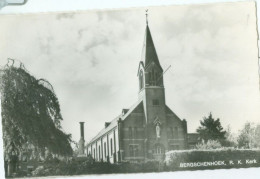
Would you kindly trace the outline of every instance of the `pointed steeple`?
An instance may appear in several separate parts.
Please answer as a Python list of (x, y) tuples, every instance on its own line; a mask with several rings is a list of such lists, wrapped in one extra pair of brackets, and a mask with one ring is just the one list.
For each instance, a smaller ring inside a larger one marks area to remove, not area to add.
[(146, 27), (144, 41), (141, 60), (139, 64), (138, 70), (139, 84), (139, 88), (140, 92), (147, 87), (151, 88), (155, 87), (156, 88), (160, 87), (164, 88), (163, 77), (163, 70), (160, 64), (156, 51), (151, 34), (148, 23), (147, 14), (147, 10), (146, 13)]
[(142, 57), (142, 61), (144, 61), (145, 68), (150, 64), (153, 62), (158, 65), (158, 66), (162, 71), (162, 68), (159, 61), (154, 44), (152, 38), (148, 23), (148, 20), (146, 26), (144, 42), (143, 46)]

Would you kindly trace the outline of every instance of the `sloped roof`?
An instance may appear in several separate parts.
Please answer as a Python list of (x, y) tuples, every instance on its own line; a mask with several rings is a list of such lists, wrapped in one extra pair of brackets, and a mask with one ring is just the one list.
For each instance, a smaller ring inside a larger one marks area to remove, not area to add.
[(172, 114), (177, 118), (181, 120), (170, 108), (166, 105), (166, 114)]
[(133, 105), (129, 109), (126, 114), (123, 115), (121, 114), (111, 121), (110, 125), (105, 128), (104, 128), (94, 137), (87, 143), (87, 145), (91, 143), (99, 138), (112, 129), (117, 126), (117, 122), (121, 117), (121, 120), (123, 120), (132, 113), (135, 108), (139, 106), (140, 103), (142, 103), (142, 100), (141, 100), (137, 102)]

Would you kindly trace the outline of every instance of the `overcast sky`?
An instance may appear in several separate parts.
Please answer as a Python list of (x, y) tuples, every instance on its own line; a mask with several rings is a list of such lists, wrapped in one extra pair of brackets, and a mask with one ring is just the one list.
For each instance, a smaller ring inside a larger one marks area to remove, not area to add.
[[(104, 127), (104, 122), (112, 120), (121, 113), (122, 108), (127, 108), (137, 101), (138, 93), (138, 85), (137, 70), (141, 55), (145, 29), (145, 8), (141, 8), (110, 11), (83, 11), (75, 13), (55, 13), (20, 15), (0, 15), (0, 66), (4, 65), (9, 57), (22, 61), (27, 69), (37, 78), (45, 78), (52, 84), (59, 99), (64, 120), (62, 124), (65, 132), (71, 133), (74, 140), (79, 141), (79, 121), (85, 121), (85, 136), (87, 141)], [(239, 3), (222, 3), (206, 5), (184, 5), (154, 8), (149, 8), (149, 24), (159, 59), (163, 69), (172, 66), (165, 74), (164, 79), (167, 105), (182, 119), (186, 119), (188, 123), (188, 132), (195, 132), (202, 118), (212, 112), (214, 117), (219, 118), (224, 127), (230, 124), (234, 132), (240, 129), (246, 121), (260, 122), (260, 106), (257, 49), (257, 41), (255, 7), (254, 2), (241, 2)]]

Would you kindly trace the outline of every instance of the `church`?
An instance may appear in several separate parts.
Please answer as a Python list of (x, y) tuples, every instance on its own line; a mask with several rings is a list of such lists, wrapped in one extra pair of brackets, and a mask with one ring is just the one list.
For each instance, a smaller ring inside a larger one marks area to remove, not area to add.
[(185, 119), (181, 120), (167, 105), (165, 102), (165, 89), (163, 76), (164, 70), (161, 66), (158, 58), (149, 27), (148, 22), (146, 24), (144, 43), (142, 55), (138, 68), (139, 92), (138, 97), (138, 101), (128, 109), (122, 109), (122, 112), (113, 120), (104, 124), (104, 128), (91, 140), (84, 147), (84, 136), (81, 135), (80, 146), (81, 154), (90, 155), (96, 161), (110, 162), (112, 163), (126, 161), (135, 162), (153, 160), (163, 160), (164, 158), (165, 152), (172, 150), (179, 150), (189, 148), (187, 129), (187, 123)]

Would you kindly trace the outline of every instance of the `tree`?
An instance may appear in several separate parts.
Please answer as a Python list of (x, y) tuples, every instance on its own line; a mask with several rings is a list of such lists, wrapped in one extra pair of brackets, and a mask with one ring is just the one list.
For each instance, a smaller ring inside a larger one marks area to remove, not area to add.
[(207, 142), (209, 140), (216, 140), (220, 142), (223, 142), (221, 141), (225, 140), (225, 135), (226, 131), (224, 131), (219, 119), (215, 120), (212, 116), (211, 112), (208, 117), (204, 117), (203, 120), (200, 121), (201, 126), (198, 127), (197, 131), (199, 135), (201, 140), (205, 140)]
[(14, 156), (19, 156), (23, 151), (32, 150), (33, 157), (43, 156), (46, 151), (50, 153), (62, 156), (68, 156), (72, 155), (72, 149), (70, 144), (72, 135), (63, 133), (60, 122), (63, 119), (60, 110), (59, 102), (51, 85), (47, 80), (41, 79), (37, 79), (28, 73), (21, 62), (19, 67), (14, 67), (14, 60), (8, 59), (13, 62), (11, 65), (8, 64), (4, 67), (0, 69), (0, 92), (1, 94), (2, 118), (4, 149), (4, 154), (5, 160), (10, 160)]
[(255, 132), (254, 143), (256, 147), (256, 148), (260, 148), (260, 124), (257, 124), (256, 129), (255, 127)]
[(244, 125), (243, 129), (240, 132), (237, 140), (238, 144), (238, 147), (243, 148), (260, 148), (260, 124), (256, 125), (253, 123), (248, 122)]
[(233, 133), (232, 133), (230, 125), (228, 125), (225, 131), (226, 131), (225, 136), (225, 140), (223, 140), (222, 145), (228, 147), (233, 147), (237, 146), (237, 143), (236, 138), (235, 138)]

